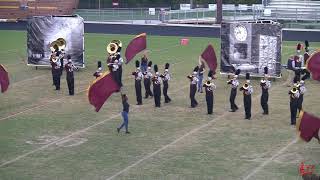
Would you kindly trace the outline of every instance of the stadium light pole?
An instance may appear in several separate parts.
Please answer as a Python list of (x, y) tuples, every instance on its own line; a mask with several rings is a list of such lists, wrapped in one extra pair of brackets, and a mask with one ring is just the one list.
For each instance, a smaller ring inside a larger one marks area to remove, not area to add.
[(222, 10), (223, 12), (222, 5), (222, 0), (216, 0), (216, 24), (221, 24), (222, 20)]

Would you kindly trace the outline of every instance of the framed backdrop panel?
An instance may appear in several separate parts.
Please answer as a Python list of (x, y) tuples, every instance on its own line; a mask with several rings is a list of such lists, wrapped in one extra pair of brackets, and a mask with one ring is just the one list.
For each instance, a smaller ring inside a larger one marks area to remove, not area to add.
[(263, 76), (265, 66), (269, 67), (269, 75), (272, 77), (281, 77), (281, 55), (282, 29), (280, 24), (272, 21), (256, 21), (254, 22), (245, 22), (223, 23), (221, 26), (221, 60), (220, 67), (221, 73), (232, 73), (236, 69), (241, 69), (241, 74), (243, 75), (248, 72), (253, 76)]
[[(37, 66), (50, 66), (50, 60), (49, 60), (51, 53), (50, 47), (50, 43), (54, 41), (59, 38), (64, 38), (66, 41), (66, 46), (65, 51), (66, 55), (71, 55), (72, 59), (76, 67), (84, 67), (84, 21), (81, 17), (77, 16), (36, 16), (28, 20), (27, 27), (27, 43), (28, 65)], [(66, 58), (63, 59), (66, 61)]]

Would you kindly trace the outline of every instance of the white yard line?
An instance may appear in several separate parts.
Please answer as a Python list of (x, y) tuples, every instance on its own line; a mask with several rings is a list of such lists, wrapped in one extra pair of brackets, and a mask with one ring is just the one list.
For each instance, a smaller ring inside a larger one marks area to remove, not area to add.
[[(163, 146), (157, 150), (143, 157), (143, 158), (128, 166), (122, 170), (107, 178), (106, 179), (106, 180), (110, 180), (126, 172), (132, 168), (132, 167), (136, 166), (144, 161), (149, 159), (156, 155), (162, 151), (175, 144), (182, 140), (186, 137), (191, 135), (197, 132), (202, 129), (207, 127), (211, 125), (219, 119), (220, 119), (227, 115), (227, 114), (231, 114), (228, 112), (226, 112), (221, 115), (217, 117), (211, 121), (207, 123), (193, 129), (187, 133), (178, 138), (172, 142), (168, 144)], [(256, 96), (255, 96), (253, 101), (256, 101), (260, 96), (258, 95)], [(271, 91), (275, 88), (273, 88), (269, 91)], [(242, 105), (238, 106), (240, 107), (244, 106)], [(278, 86), (280, 86), (279, 84)]]
[[(26, 153), (16, 157), (17, 158), (11, 159), (13, 160), (6, 161), (1, 164), (0, 163), (0, 168), (10, 164), (19, 160), (31, 154), (33, 154), (46, 148), (57, 143), (67, 139), (73, 136), (78, 135), (87, 131), (95, 127), (113, 119), (120, 116), (120, 113), (116, 113), (118, 114), (114, 115), (111, 117), (102, 121), (96, 123), (90, 126), (72, 133), (71, 134), (59, 139), (41, 147)], [(180, 92), (183, 89), (190, 86), (184, 86), (180, 88), (173, 92), (174, 93)], [(138, 106), (135, 106), (131, 109), (134, 110), (138, 108)], [(148, 103), (146, 104), (151, 104), (152, 102)]]
[[(55, 99), (39, 105), (34, 107), (28, 108), (22, 111), (20, 111), (16, 113), (10, 115), (2, 118), (0, 118), (0, 121), (2, 121), (16, 116), (27, 112), (32, 112), (34, 110), (38, 109), (38, 108), (46, 106), (55, 102), (58, 102), (64, 99), (66, 97), (60, 97), (62, 98)], [(87, 90), (86, 88), (85, 90), (80, 91), (76, 94), (79, 94)]]
[(274, 160), (277, 157), (283, 153), (292, 145), (296, 143), (299, 139), (298, 137), (294, 139), (284, 147), (278, 151), (271, 157), (262, 163), (257, 167), (250, 172), (251, 173), (247, 175), (247, 176), (242, 179), (244, 180), (248, 180), (257, 173), (264, 167)]
[(17, 86), (21, 84), (22, 83), (33, 80), (41, 78), (45, 76), (47, 76), (47, 74), (42, 74), (44, 75), (41, 75), (30, 78), (19, 81), (13, 83), (12, 86)]
[[(66, 97), (62, 96), (64, 97), (61, 97), (57, 99), (52, 100), (47, 102), (34, 107), (28, 108), (24, 110), (18, 112), (2, 118), (0, 118), (0, 121), (2, 121), (16, 116), (27, 112), (31, 112), (41, 107), (42, 107), (46, 106), (55, 102), (58, 102), (64, 99)], [(76, 93), (79, 94), (83, 92), (87, 91), (87, 88), (86, 88), (78, 92)], [(172, 65), (175, 65), (183, 62), (185, 61), (179, 61), (175, 63), (172, 63)], [(27, 79), (24, 81), (35, 79), (33, 78), (29, 79)], [(43, 74), (42, 76), (44, 76)], [(21, 80), (20, 82), (22, 82)]]
[(163, 146), (157, 150), (145, 156), (141, 159), (137, 161), (129, 166), (128, 166), (122, 170), (107, 178), (106, 179), (106, 180), (110, 180), (126, 172), (132, 168), (136, 166), (144, 161), (149, 159), (156, 155), (162, 151), (175, 144), (187, 137), (195, 133), (204, 128), (209, 126), (213, 123), (222, 118), (228, 114), (230, 114), (229, 112), (225, 112), (225, 113), (219, 116), (213, 120), (207, 123), (197, 127), (193, 129), (187, 133), (178, 138), (172, 142), (168, 144)]

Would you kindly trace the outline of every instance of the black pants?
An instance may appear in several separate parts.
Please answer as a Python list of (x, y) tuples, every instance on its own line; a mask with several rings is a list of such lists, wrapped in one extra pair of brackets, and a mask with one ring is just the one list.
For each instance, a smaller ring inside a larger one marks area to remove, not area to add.
[(160, 107), (161, 105), (161, 88), (160, 84), (156, 85), (154, 83), (153, 88), (154, 99), (155, 105), (156, 107)]
[(195, 107), (199, 104), (198, 103), (195, 98), (195, 94), (197, 90), (197, 84), (190, 84), (190, 93), (191, 107)]
[(120, 87), (122, 87), (123, 86), (122, 81), (122, 66), (119, 66), (119, 68), (117, 72), (118, 72), (118, 79)]
[(122, 85), (119, 78), (119, 71), (118, 73), (119, 70), (115, 71), (112, 71), (112, 76), (114, 80), (119, 86), (120, 88)]
[(268, 96), (269, 96), (268, 92), (263, 92), (261, 96), (261, 106), (264, 112), (264, 114), (268, 114), (269, 110), (268, 112)]
[(168, 81), (163, 81), (163, 94), (165, 98), (165, 103), (169, 103), (171, 100), (167, 93), (168, 91), (168, 86), (169, 88)]
[(54, 70), (53, 68), (51, 72), (52, 72), (52, 78), (53, 84), (51, 85), (55, 85)]
[(213, 100), (214, 102), (213, 92), (210, 92), (206, 94), (206, 96), (207, 110), (208, 114), (212, 114), (213, 112)]
[(137, 104), (140, 104), (138, 105), (142, 104), (142, 95), (141, 84), (141, 80), (135, 80), (135, 84), (136, 96)]
[(55, 71), (54, 69), (53, 78), (54, 84), (56, 88), (56, 90), (60, 90), (60, 77), (61, 79), (60, 73), (60, 69), (56, 69)]
[(296, 118), (298, 106), (298, 101), (297, 99), (295, 100), (290, 100), (290, 105), (291, 121), (291, 125), (295, 125), (296, 123)]
[(251, 117), (251, 95), (244, 95), (244, 100), (243, 98), (244, 102), (245, 114), (245, 119), (250, 119)]
[(299, 110), (299, 114), (302, 108), (303, 100), (303, 94), (300, 94), (299, 98), (298, 99), (297, 109)]
[(73, 74), (71, 75), (70, 76), (67, 72), (67, 79), (66, 77), (69, 93), (69, 95), (74, 95), (74, 78)]
[(145, 98), (148, 98), (150, 95), (152, 98), (153, 94), (154, 93), (152, 93), (150, 88), (151, 84), (151, 80), (149, 79), (144, 79), (145, 94)]
[(229, 101), (230, 101), (231, 109), (232, 111), (236, 111), (238, 108), (239, 107), (235, 104), (235, 100), (237, 93), (237, 89), (236, 88), (232, 88), (231, 91)]

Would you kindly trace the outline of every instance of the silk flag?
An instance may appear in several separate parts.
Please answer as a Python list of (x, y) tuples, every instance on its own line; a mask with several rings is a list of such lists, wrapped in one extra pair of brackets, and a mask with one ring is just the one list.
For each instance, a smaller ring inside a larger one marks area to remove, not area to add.
[(105, 72), (105, 73), (95, 80), (93, 82), (89, 87), (88, 90), (88, 96), (90, 104), (94, 106), (95, 107), (95, 111), (98, 112), (109, 97), (115, 92), (119, 91), (120, 89), (119, 85), (114, 80), (111, 73), (109, 72)]
[(146, 33), (143, 33), (137, 36), (133, 39), (131, 41), (128, 45), (125, 52), (126, 62), (127, 65), (135, 56), (137, 54), (145, 49), (146, 49), (147, 44), (146, 39)]
[(7, 71), (4, 67), (4, 66), (0, 64), (0, 80), (1, 92), (4, 93), (8, 88), (10, 83), (9, 80), (9, 75)]
[(318, 140), (320, 144), (320, 136), (319, 132), (320, 126), (320, 118), (306, 112), (302, 111), (301, 111), (299, 115), (299, 118), (296, 126), (297, 130), (300, 134), (300, 136), (304, 141), (308, 142), (313, 138), (319, 139)]
[(308, 58), (306, 66), (307, 70), (311, 73), (313, 79), (316, 80), (320, 81), (320, 51), (317, 51)]
[(201, 57), (205, 60), (207, 64), (211, 71), (212, 69), (214, 75), (215, 73), (216, 75), (217, 61), (217, 60), (215, 52), (213, 46), (210, 44), (209, 44), (206, 49), (202, 52)]

